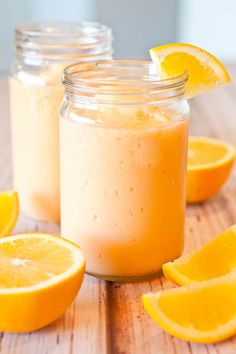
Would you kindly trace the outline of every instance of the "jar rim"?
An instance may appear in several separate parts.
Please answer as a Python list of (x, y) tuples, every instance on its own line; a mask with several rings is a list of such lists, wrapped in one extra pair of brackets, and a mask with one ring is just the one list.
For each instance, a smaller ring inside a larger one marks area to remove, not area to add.
[(15, 28), (15, 34), (23, 34), (28, 35), (32, 37), (46, 36), (50, 36), (54, 37), (59, 36), (65, 37), (64, 36), (76, 37), (81, 36), (85, 37), (96, 36), (101, 36), (111, 29), (106, 25), (98, 22), (88, 21), (75, 22), (71, 21), (56, 21), (54, 22), (23, 22), (18, 24)]
[(63, 21), (65, 22), (24, 22), (15, 27), (15, 46), (16, 54), (22, 57), (34, 59), (38, 59), (42, 58), (47, 59), (62, 59), (90, 58), (94, 59), (98, 58), (102, 59), (113, 52), (111, 47), (112, 39), (112, 35), (111, 28), (101, 23), (85, 21), (77, 22)]
[(161, 79), (157, 74), (157, 66), (152, 62), (147, 60), (137, 59), (119, 59), (117, 60), (107, 60), (95, 61), (87, 63), (78, 63), (67, 66), (64, 70), (62, 82), (64, 83), (66, 93), (74, 93), (78, 92), (78, 95), (89, 94), (115, 95), (117, 96), (122, 95), (141, 95), (148, 94), (154, 96), (161, 93), (169, 93), (164, 97), (174, 97), (183, 95), (186, 82), (189, 79), (186, 71), (180, 75), (175, 77)]

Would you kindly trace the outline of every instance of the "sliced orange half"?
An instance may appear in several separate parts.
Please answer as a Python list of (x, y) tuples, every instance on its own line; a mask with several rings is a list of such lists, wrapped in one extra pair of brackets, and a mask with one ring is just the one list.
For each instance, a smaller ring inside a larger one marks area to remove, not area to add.
[(188, 75), (188, 80), (186, 86), (186, 96), (191, 97), (212, 90), (217, 87), (227, 84), (231, 81), (228, 73), (224, 66), (214, 55), (199, 47), (190, 44), (182, 43), (172, 43), (153, 48), (150, 50), (150, 54), (153, 61), (157, 66), (161, 78), (163, 79), (175, 77), (181, 75), (186, 71)]
[(85, 265), (85, 260), (82, 252), (79, 247), (68, 241), (59, 237), (46, 234), (33, 233), (31, 234), (20, 234), (12, 236), (8, 236), (0, 239), (0, 331), (21, 332), (25, 332), (32, 331), (45, 326), (60, 317), (69, 306), (75, 298), (82, 283)]
[(141, 297), (146, 310), (159, 326), (169, 333), (179, 338), (191, 341), (203, 343), (215, 343), (228, 338), (236, 333), (236, 275), (232, 276), (227, 276), (207, 281), (156, 293), (145, 294)]
[(226, 181), (232, 168), (235, 158), (235, 150), (233, 146), (220, 140), (203, 137), (190, 137), (188, 147), (188, 156), (187, 179), (187, 202), (191, 203), (202, 202), (212, 197), (219, 191)]
[(8, 191), (6, 192), (0, 192), (0, 236), (5, 236), (10, 234), (14, 227), (17, 221), (19, 210), (18, 196), (17, 192), (13, 191)]
[(236, 274), (236, 225), (233, 226), (213, 238), (202, 247), (200, 249), (185, 256), (180, 257), (172, 262), (165, 263), (162, 267), (163, 271), (167, 279), (168, 279), (179, 285), (184, 285), (207, 280), (231, 274)]

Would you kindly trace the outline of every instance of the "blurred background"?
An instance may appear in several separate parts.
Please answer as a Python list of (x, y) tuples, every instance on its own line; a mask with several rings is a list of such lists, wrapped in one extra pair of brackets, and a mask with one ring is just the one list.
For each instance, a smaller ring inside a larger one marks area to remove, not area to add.
[(116, 0), (0, 0), (1, 9), (0, 14), (0, 74), (8, 73), (13, 55), (13, 31), (16, 24), (23, 21), (52, 21), (69, 20), (73, 21), (92, 20), (102, 22), (112, 27), (114, 36), (115, 57), (139, 57), (148, 58), (148, 48), (156, 45), (170, 42), (181, 41), (192, 43), (209, 50), (225, 62), (236, 61), (236, 47), (235, 43), (236, 25), (235, 17), (236, 13), (236, 0)]

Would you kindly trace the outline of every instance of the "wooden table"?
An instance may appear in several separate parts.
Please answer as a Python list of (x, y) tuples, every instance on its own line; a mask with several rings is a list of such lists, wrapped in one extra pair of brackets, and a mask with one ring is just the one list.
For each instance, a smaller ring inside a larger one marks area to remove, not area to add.
[[(132, 354), (236, 354), (236, 336), (226, 342), (214, 345), (202, 345), (191, 343), (177, 339), (162, 331), (144, 311), (140, 298), (143, 293), (172, 287), (171, 283), (165, 280), (163, 276), (151, 281), (131, 283), (110, 283), (86, 276), (79, 295), (76, 300), (64, 316), (46, 328), (33, 333), (25, 334), (12, 334), (4, 333), (0, 334), (0, 354), (7, 354)], [(235, 223), (236, 219), (236, 176), (235, 171), (221, 192), (209, 202), (193, 206), (188, 206), (186, 219), (186, 243), (185, 252), (195, 249), (211, 238), (215, 234)], [(191, 100), (191, 106), (192, 112), (190, 128), (191, 133), (198, 135), (204, 135), (223, 139), (236, 145), (236, 85), (232, 85)], [(12, 187), (11, 176), (9, 118), (7, 86), (6, 80), (0, 80), (0, 190), (8, 189)], [(37, 231), (59, 233), (59, 226), (51, 223), (35, 222), (21, 216), (14, 232)], [(236, 66), (229, 66), (232, 77), (236, 77)]]

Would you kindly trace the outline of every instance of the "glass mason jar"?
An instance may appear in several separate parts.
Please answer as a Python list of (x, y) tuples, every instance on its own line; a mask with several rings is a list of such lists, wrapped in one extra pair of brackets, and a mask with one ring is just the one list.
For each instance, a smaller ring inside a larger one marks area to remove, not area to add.
[(180, 256), (183, 247), (184, 237), (186, 163), (189, 107), (184, 94), (186, 75), (162, 81), (157, 77), (155, 67), (151, 62), (139, 60), (113, 60), (94, 63), (85, 63), (68, 66), (64, 71), (63, 81), (65, 88), (65, 96), (61, 108), (60, 137), (61, 161), (61, 224), (62, 236), (78, 244), (85, 253), (88, 273), (108, 280), (123, 281), (145, 278), (158, 272), (164, 263)]
[(63, 86), (61, 82), (63, 69), (71, 63), (93, 60), (110, 59), (112, 54), (112, 38), (111, 29), (104, 25), (91, 22), (84, 22), (80, 23), (25, 23), (18, 26), (15, 32), (15, 59), (11, 76), (9, 81), (10, 89), (10, 99), (12, 127), (13, 167), (14, 188), (19, 192), (21, 208), (25, 214), (36, 219), (58, 221), (60, 217), (59, 172), (59, 108), (63, 95)]

